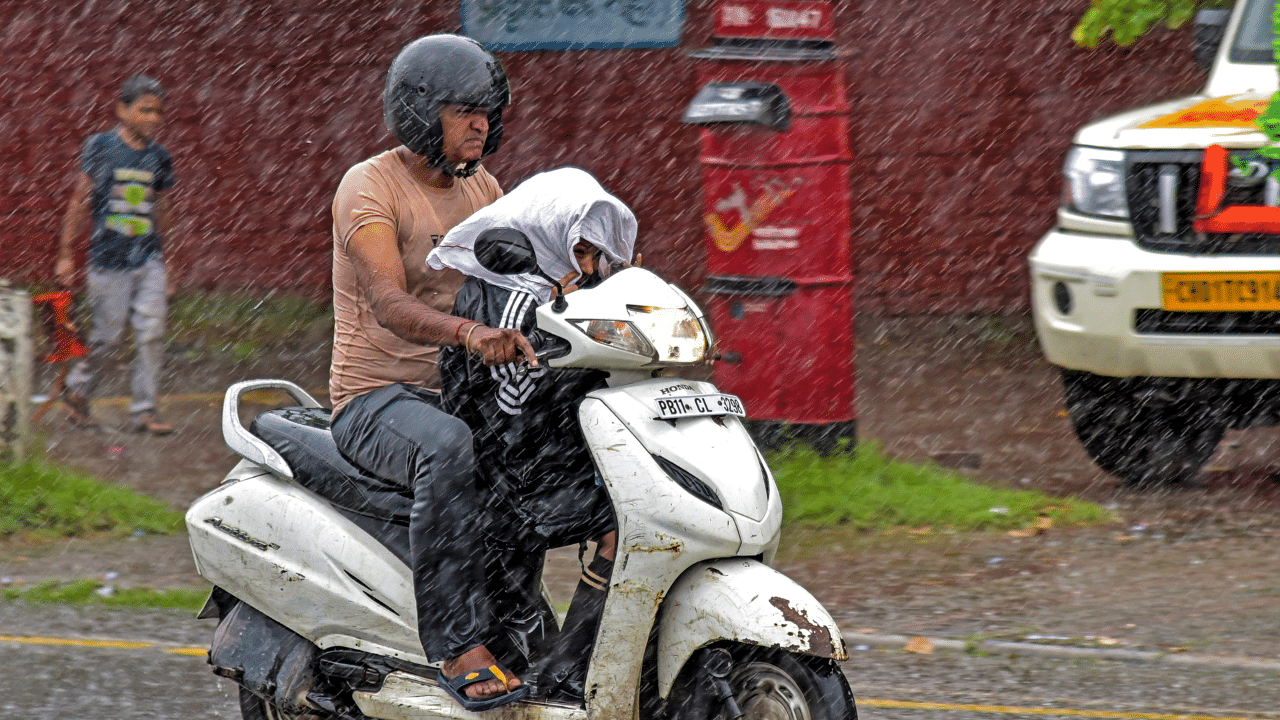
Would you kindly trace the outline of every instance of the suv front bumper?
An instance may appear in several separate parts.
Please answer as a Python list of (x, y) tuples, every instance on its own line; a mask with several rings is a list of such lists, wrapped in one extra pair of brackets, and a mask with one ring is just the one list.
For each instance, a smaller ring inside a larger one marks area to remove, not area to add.
[[(1136, 333), (1135, 316), (1139, 309), (1162, 309), (1161, 281), (1163, 272), (1280, 272), (1280, 256), (1197, 256), (1150, 252), (1137, 247), (1130, 238), (1053, 230), (1043, 237), (1029, 258), (1033, 315), (1042, 351), (1048, 361), (1061, 367), (1117, 377), (1140, 376), (1213, 378), (1280, 378), (1280, 334), (1210, 334)], [(1069, 299), (1067, 313), (1061, 307), (1063, 298)]]

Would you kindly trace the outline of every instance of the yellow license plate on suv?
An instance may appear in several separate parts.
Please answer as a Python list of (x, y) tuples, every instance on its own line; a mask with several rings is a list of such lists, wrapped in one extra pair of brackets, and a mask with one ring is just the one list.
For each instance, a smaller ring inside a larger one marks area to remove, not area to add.
[(1185, 311), (1257, 311), (1280, 310), (1280, 272), (1224, 272), (1220, 273), (1163, 273), (1161, 281), (1162, 305), (1164, 310)]

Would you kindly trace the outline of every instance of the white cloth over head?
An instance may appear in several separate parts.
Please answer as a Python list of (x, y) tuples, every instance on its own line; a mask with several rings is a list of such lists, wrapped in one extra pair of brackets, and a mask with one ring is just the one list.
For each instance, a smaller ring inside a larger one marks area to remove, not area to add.
[(478, 211), (449, 231), (436, 248), (429, 253), (426, 263), (433, 269), (452, 268), (500, 287), (532, 293), (543, 302), (550, 300), (554, 284), (545, 278), (534, 274), (501, 275), (490, 272), (480, 265), (474, 253), (475, 241), (484, 230), (500, 227), (513, 228), (525, 234), (534, 247), (539, 267), (548, 277), (559, 280), (570, 273), (583, 273), (571, 251), (578, 240), (585, 240), (602, 251), (606, 275), (609, 263), (623, 264), (631, 261), (638, 227), (634, 214), (622, 201), (610, 194), (587, 172), (578, 168), (566, 167), (540, 173), (529, 178), (503, 197)]

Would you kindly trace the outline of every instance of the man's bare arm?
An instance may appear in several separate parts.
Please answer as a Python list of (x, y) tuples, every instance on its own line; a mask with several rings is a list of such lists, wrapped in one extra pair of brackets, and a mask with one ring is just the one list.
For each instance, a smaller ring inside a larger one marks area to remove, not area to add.
[(445, 346), (465, 345), (467, 349), (481, 353), (486, 364), (491, 365), (514, 361), (523, 354), (535, 366), (537, 362), (533, 348), (521, 333), (510, 330), (497, 330), (436, 310), (407, 292), (407, 283), (394, 231), (384, 223), (371, 223), (358, 229), (350, 240), (348, 251), (354, 265), (358, 281), (368, 295), (372, 312), (380, 325), (404, 340), (418, 344)]
[(412, 343), (442, 346), (458, 344), (454, 339), (458, 326), (465, 321), (434, 309), (407, 292), (407, 283), (394, 231), (390, 226), (380, 223), (371, 223), (358, 229), (350, 240), (348, 250), (356, 271), (357, 280), (368, 296), (372, 311), (379, 324), (399, 337)]

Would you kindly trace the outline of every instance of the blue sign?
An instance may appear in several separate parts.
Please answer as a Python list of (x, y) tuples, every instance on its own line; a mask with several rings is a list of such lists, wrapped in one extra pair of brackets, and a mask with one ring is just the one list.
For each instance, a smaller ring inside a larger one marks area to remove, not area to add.
[(501, 51), (604, 49), (671, 47), (679, 44), (683, 22), (683, 0), (460, 0), (464, 34), (479, 41), (491, 49)]

